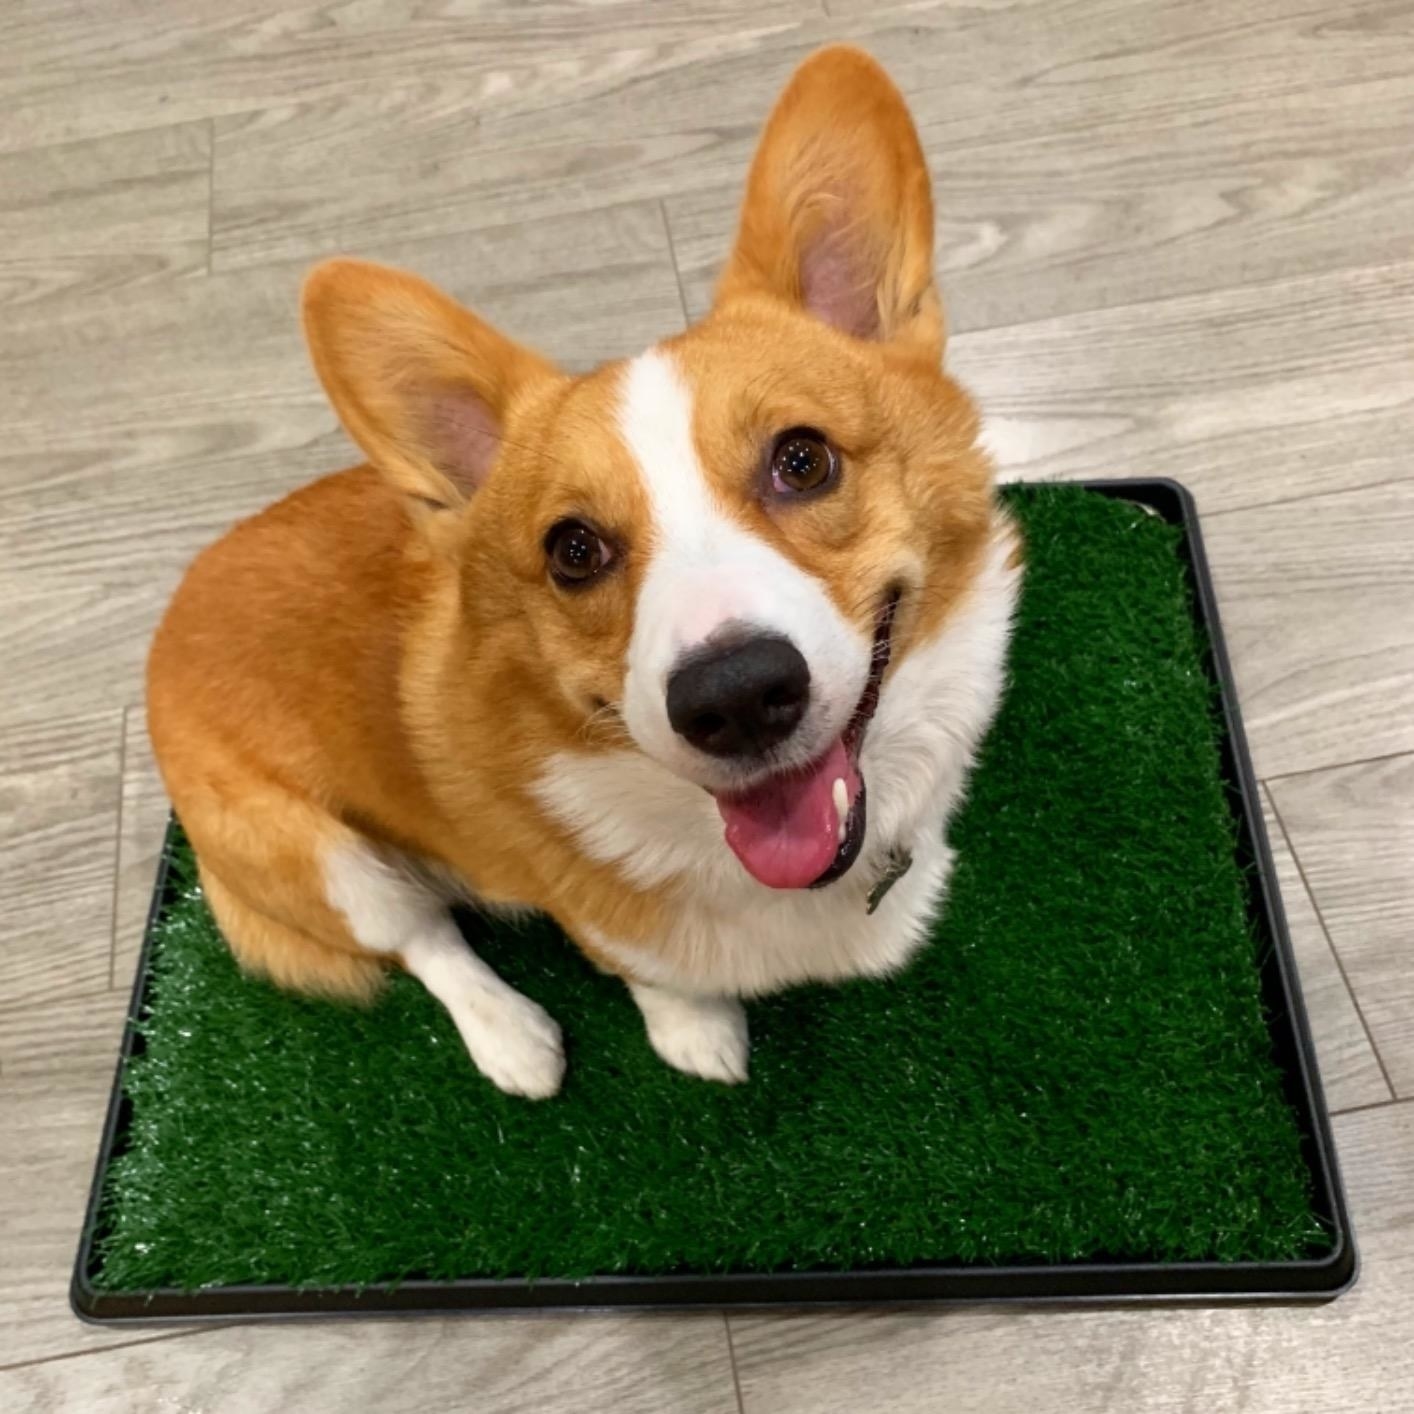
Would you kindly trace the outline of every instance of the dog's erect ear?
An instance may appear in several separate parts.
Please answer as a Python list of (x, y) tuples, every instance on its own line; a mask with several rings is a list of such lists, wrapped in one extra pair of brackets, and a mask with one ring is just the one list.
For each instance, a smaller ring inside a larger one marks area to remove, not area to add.
[(933, 217), (929, 176), (914, 126), (901, 95), (879, 65), (863, 51), (838, 45), (816, 52), (797, 69), (771, 114), (750, 172), (736, 243), (717, 290), (719, 304), (743, 294), (771, 294), (856, 337), (904, 344), (940, 357), (944, 335), (942, 311), (933, 275)]
[(317, 267), (306, 280), (303, 296), (303, 326), (316, 370), (340, 420), (376, 468), (400, 490), (419, 501), (445, 508), (460, 505), (480, 486), (499, 452), (501, 431), (511, 401), (532, 382), (556, 376), (551, 364), (497, 332), (430, 284), (409, 274), (367, 262), (335, 259)]

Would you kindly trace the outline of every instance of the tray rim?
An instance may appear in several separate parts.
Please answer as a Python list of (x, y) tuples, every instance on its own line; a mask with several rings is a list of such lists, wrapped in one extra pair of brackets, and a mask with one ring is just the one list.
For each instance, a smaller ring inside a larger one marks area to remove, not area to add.
[(1358, 1279), (1359, 1259), (1303, 997), (1193, 495), (1170, 478), (1122, 478), (1059, 483), (1017, 482), (1021, 487), (1062, 483), (1138, 504), (1185, 531), (1183, 551), (1193, 590), (1193, 613), (1208, 645), (1209, 670), (1219, 692), (1225, 731), (1221, 766), (1237, 817), (1239, 854), (1249, 866), (1249, 916), (1266, 945), (1258, 962), (1272, 1042), (1282, 1068), (1285, 1094), (1297, 1116), (1313, 1185), (1313, 1207), (1332, 1232), (1332, 1250), (1319, 1257), (1280, 1262), (1087, 1262), (1006, 1265), (948, 1264), (827, 1271), (594, 1276), (580, 1280), (481, 1278), (330, 1287), (254, 1284), (109, 1292), (93, 1284), (94, 1245), (106, 1172), (130, 1109), (122, 1087), (123, 1070), (142, 1042), (136, 1025), (145, 1007), (154, 928), (168, 896), (175, 818), (168, 820), (70, 1284), (70, 1307), (86, 1323), (108, 1325), (314, 1318), (590, 1311), (668, 1311), (986, 1304), (1063, 1306), (1322, 1304), (1350, 1289)]

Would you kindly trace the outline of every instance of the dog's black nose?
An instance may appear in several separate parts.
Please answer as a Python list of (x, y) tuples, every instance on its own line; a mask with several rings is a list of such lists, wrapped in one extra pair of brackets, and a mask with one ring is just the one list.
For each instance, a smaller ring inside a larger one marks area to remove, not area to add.
[(673, 729), (699, 750), (718, 757), (759, 755), (791, 734), (804, 716), (809, 697), (810, 675), (806, 660), (790, 641), (777, 635), (762, 635), (725, 644), (692, 657), (668, 677), (666, 709)]

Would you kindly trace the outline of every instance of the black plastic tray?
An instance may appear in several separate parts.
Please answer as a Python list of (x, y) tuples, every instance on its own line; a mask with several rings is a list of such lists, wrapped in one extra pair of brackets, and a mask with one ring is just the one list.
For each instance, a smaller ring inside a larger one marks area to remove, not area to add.
[(1185, 557), (1192, 577), (1194, 613), (1210, 647), (1209, 669), (1221, 692), (1225, 726), (1221, 766), (1238, 820), (1238, 859), (1251, 878), (1249, 912), (1262, 946), (1258, 964), (1276, 1059), (1283, 1072), (1286, 1097), (1298, 1117), (1312, 1182), (1314, 1211), (1332, 1234), (1332, 1249), (1321, 1258), (1283, 1262), (1087, 1262), (1023, 1266), (935, 1266), (837, 1271), (594, 1277), (578, 1281), (543, 1279), (406, 1280), (394, 1285), (325, 1288), (257, 1285), (109, 1292), (93, 1285), (100, 1204), (108, 1163), (126, 1147), (131, 1107), (122, 1090), (122, 1067), (144, 1044), (134, 1023), (145, 1008), (153, 925), (169, 896), (168, 848), (164, 848), (71, 1285), (71, 1304), (80, 1318), (99, 1323), (563, 1309), (853, 1305), (1000, 1302), (1055, 1304), (1318, 1302), (1334, 1298), (1355, 1282), (1358, 1263), (1316, 1062), (1194, 504), (1185, 487), (1167, 479), (1140, 479), (1084, 483), (1094, 492), (1135, 502), (1186, 530)]

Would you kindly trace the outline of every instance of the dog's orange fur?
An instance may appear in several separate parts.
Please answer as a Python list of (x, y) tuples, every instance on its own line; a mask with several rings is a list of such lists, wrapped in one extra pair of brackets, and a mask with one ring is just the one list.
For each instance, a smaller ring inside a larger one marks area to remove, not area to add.
[[(571, 380), (412, 276), (338, 261), (315, 271), (305, 293), (306, 333), (325, 389), (370, 464), (316, 482), (239, 526), (198, 558), (180, 587), (153, 645), (148, 680), (150, 730), (168, 789), (194, 847), (214, 913), (241, 963), (292, 988), (361, 999), (375, 990), (384, 962), (362, 951), (326, 896), (320, 861), (340, 841), (368, 840), (449, 870), (482, 899), (545, 909), (568, 928), (650, 943), (670, 899), (590, 860), (536, 806), (526, 788), (553, 753), (625, 746), (616, 715), (643, 556), (629, 552), (594, 594), (560, 594), (547, 582), (543, 529), (560, 516), (583, 513), (584, 487), (592, 487), (594, 521), (632, 547), (643, 543), (648, 509), (613, 420), (617, 366)], [(993, 528), (987, 464), (973, 448), (977, 420), (965, 396), (937, 369), (945, 334), (932, 275), (932, 212), (925, 166), (904, 104), (873, 61), (851, 49), (830, 49), (803, 65), (773, 113), (750, 178), (738, 242), (710, 317), (668, 344), (694, 388), (697, 450), (726, 507), (824, 581), (850, 620), (868, 628), (883, 583), (928, 584), (895, 628), (896, 656), (930, 632), (964, 593)], [(852, 468), (841, 492), (778, 518), (739, 483), (775, 429), (827, 423)], [(820, 242), (845, 244), (881, 273), (872, 287), (828, 289), (859, 336), (828, 327), (800, 309), (812, 249)], [(472, 389), (488, 420), (437, 411), (437, 389)], [(447, 452), (486, 440), (472, 466)]]

